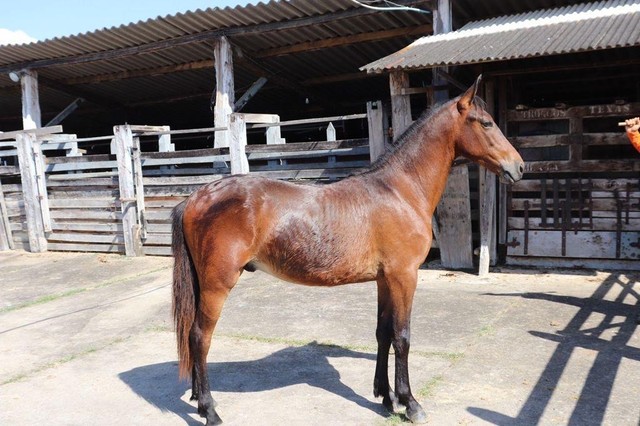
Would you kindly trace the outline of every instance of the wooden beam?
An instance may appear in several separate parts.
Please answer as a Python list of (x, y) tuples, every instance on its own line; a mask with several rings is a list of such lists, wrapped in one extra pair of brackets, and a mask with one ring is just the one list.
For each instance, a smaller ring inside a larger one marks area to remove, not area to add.
[(121, 103), (113, 100), (90, 92), (79, 88), (66, 85), (49, 78), (47, 78), (40, 76), (39, 80), (42, 85), (66, 94), (76, 98), (82, 98), (89, 102), (94, 103), (94, 104), (111, 108), (121, 108), (125, 106)]
[(61, 133), (63, 130), (62, 126), (57, 125), (53, 126), (41, 128), (35, 128), (16, 131), (4, 132), (0, 132), (0, 140), (11, 140), (16, 139), (18, 134), (28, 133), (37, 136), (43, 136), (50, 135), (56, 133)]
[(433, 29), (430, 24), (400, 28), (395, 29), (344, 36), (306, 42), (270, 49), (266, 49), (260, 52), (256, 52), (253, 56), (257, 58), (265, 58), (312, 51), (323, 49), (336, 47), (365, 42), (377, 41), (392, 38), (404, 36), (418, 36), (431, 34)]
[(84, 100), (83, 98), (77, 98), (65, 108), (46, 124), (46, 127), (59, 124), (67, 117), (75, 111)]
[(206, 69), (214, 68), (214, 59), (203, 60), (148, 69), (130, 70), (126, 70), (115, 73), (104, 74), (80, 77), (71, 78), (59, 80), (61, 84), (69, 85), (90, 84), (94, 84), (121, 80), (135, 78), (155, 76), (193, 70)]
[(234, 111), (237, 112), (241, 111), (251, 98), (253, 98), (262, 87), (267, 83), (268, 79), (265, 77), (259, 77), (252, 85), (242, 96), (241, 98), (237, 100), (234, 104)]
[[(230, 116), (233, 112), (233, 108), (235, 96), (234, 87), (234, 78), (233, 55), (230, 43), (226, 37), (221, 37), (216, 40), (214, 51), (216, 88), (216, 92), (214, 110), (214, 127), (229, 127)], [(214, 148), (229, 147), (230, 134), (229, 130), (215, 132)]]
[(20, 78), (22, 97), (22, 114), (23, 128), (26, 129), (41, 128), (41, 114), (39, 100), (38, 77), (37, 72), (33, 70), (24, 70), (20, 72)]
[[(167, 39), (129, 47), (64, 57), (27, 61), (0, 67), (0, 73), (6, 73), (17, 69), (30, 68), (34, 69), (59, 65), (69, 65), (122, 58), (128, 56), (149, 53), (178, 46), (215, 39), (224, 36), (231, 37), (237, 35), (256, 34), (300, 28), (328, 23), (350, 18), (379, 14), (380, 12), (358, 7), (354, 7), (349, 9), (333, 13), (254, 25), (244, 25), (230, 28), (214, 29), (193, 34), (187, 34)], [(430, 0), (397, 0), (396, 3), (409, 6), (416, 6), (421, 4), (430, 3)]]
[(364, 72), (358, 72), (354, 73), (349, 73), (334, 75), (312, 78), (304, 80), (299, 83), (303, 86), (310, 86), (326, 84), (349, 81), (365, 79), (366, 78), (377, 77), (379, 78), (383, 76), (382, 74), (371, 74)]

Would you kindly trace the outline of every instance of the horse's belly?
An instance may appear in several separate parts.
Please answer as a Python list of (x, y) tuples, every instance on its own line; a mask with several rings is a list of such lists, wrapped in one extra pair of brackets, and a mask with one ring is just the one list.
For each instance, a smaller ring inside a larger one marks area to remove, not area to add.
[(365, 262), (357, 262), (346, 260), (337, 261), (329, 263), (315, 259), (302, 259), (294, 257), (285, 260), (268, 258), (264, 259), (257, 259), (251, 262), (255, 268), (281, 279), (290, 282), (307, 285), (322, 286), (333, 286), (375, 280), (377, 273), (377, 268)]

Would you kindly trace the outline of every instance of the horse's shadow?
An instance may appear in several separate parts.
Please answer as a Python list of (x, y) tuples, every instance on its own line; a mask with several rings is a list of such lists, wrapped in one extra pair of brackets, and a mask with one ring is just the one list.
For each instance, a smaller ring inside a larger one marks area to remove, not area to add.
[[(306, 384), (335, 394), (383, 416), (389, 415), (381, 404), (373, 402), (356, 393), (348, 386), (341, 381), (340, 373), (329, 362), (329, 358), (347, 358), (376, 360), (375, 354), (358, 352), (338, 346), (324, 345), (313, 342), (303, 346), (289, 347), (273, 353), (261, 359), (237, 362), (215, 362), (208, 365), (211, 387), (215, 397), (215, 392), (250, 393), (278, 389), (298, 384)], [(201, 424), (190, 416), (196, 413), (196, 403), (189, 404), (180, 398), (191, 388), (191, 382), (177, 380), (177, 362), (168, 362), (139, 367), (119, 374), (119, 378), (132, 389), (135, 393), (160, 410), (176, 413), (189, 424)]]

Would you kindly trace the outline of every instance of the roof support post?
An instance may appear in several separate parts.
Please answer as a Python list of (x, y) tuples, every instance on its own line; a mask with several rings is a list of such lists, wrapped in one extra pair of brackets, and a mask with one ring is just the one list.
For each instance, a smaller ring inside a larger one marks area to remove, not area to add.
[(20, 78), (22, 97), (23, 128), (26, 129), (41, 128), (41, 113), (39, 101), (38, 79), (36, 70), (23, 70), (19, 73)]
[(406, 94), (403, 94), (403, 89), (409, 88), (409, 77), (407, 73), (402, 71), (393, 71), (390, 75), (390, 88), (392, 115), (393, 139), (395, 142), (412, 123), (410, 96)]
[(384, 153), (386, 149), (384, 127), (384, 120), (385, 116), (383, 108), (382, 101), (370, 102), (367, 102), (368, 132), (369, 136), (370, 162), (372, 163)]
[(35, 152), (40, 150), (36, 146), (38, 143), (35, 134), (28, 132), (16, 134), (18, 159), (20, 167), (23, 197), (25, 209), (30, 252), (38, 253), (47, 251), (47, 241), (45, 233), (45, 224), (42, 212), (42, 204), (43, 197), (39, 191), (38, 178), (42, 179), (45, 176), (39, 176), (37, 172), (36, 162), (42, 159), (36, 156)]
[[(452, 13), (451, 0), (438, 0), (436, 10), (434, 10), (433, 29), (433, 33), (434, 35), (446, 33), (452, 31)], [(449, 71), (447, 67), (438, 67), (433, 69), (433, 78), (432, 80), (434, 88), (447, 83), (438, 73), (439, 70), (445, 72)], [(437, 104), (449, 100), (449, 95), (448, 90), (435, 90), (434, 95), (434, 99)]]
[[(233, 56), (231, 45), (226, 37), (223, 36), (215, 40), (214, 55), (215, 66), (216, 88), (214, 110), (214, 127), (229, 127), (230, 120), (230, 116), (233, 112), (235, 96), (234, 89), (234, 79)], [(215, 132), (214, 148), (229, 147), (231, 135), (229, 130)]]

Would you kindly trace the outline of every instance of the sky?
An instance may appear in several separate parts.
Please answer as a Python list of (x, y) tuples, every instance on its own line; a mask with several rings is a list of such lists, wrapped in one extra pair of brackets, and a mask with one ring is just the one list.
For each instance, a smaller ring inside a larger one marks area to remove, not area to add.
[(211, 7), (223, 7), (241, 5), (259, 2), (248, 0), (109, 0), (104, 1), (80, 0), (32, 0), (27, 2), (15, 1), (11, 7), (6, 7), (0, 15), (0, 44), (29, 42), (76, 34), (157, 17), (189, 10), (204, 9)]

